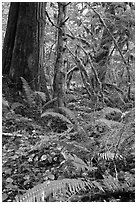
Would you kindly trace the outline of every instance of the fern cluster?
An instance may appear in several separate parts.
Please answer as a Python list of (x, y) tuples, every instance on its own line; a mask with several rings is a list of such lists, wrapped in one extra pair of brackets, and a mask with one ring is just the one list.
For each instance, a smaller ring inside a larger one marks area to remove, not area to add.
[(40, 185), (35, 186), (35, 187), (22, 196), (18, 197), (16, 197), (16, 201), (19, 202), (39, 202), (43, 201), (43, 202), (51, 195), (55, 198), (56, 198), (58, 194), (63, 194), (64, 196), (67, 195), (68, 199), (72, 195), (77, 193), (81, 190), (85, 190), (88, 188), (99, 188), (99, 184), (98, 186), (96, 182), (90, 182), (85, 180), (79, 179), (61, 179), (63, 180), (51, 181), (47, 181), (44, 183)]
[[(26, 185), (26, 194), (16, 196), (16, 201), (21, 202), (60, 201), (73, 201), (73, 197), (83, 196), (86, 193), (92, 192), (92, 194), (105, 195), (109, 192), (122, 192), (134, 188), (134, 177), (132, 173), (127, 174), (124, 171), (129, 156), (127, 152), (130, 145), (133, 149), (129, 151), (131, 154), (131, 160), (134, 160), (134, 132), (131, 132), (131, 123), (126, 124), (127, 120), (130, 115), (127, 113), (122, 113), (119, 109), (105, 108), (97, 113), (101, 117), (91, 116), (93, 117), (90, 123), (86, 126), (80, 124), (78, 118), (69, 108), (64, 107), (54, 108), (49, 108), (47, 107), (56, 101), (53, 99), (44, 106), (46, 110), (42, 111), (41, 118), (45, 121), (47, 121), (47, 125), (51, 128), (52, 132), (46, 133), (36, 145), (29, 151), (25, 155), (25, 159), (18, 169), (23, 168), (24, 172), (33, 169), (34, 165), (36, 169), (40, 167), (38, 171), (40, 175), (39, 182), (35, 181), (32, 186)], [(35, 93), (28, 87), (27, 83), (23, 80), (25, 92), (29, 103), (33, 105), (33, 99), (35, 102)], [(60, 125), (59, 129), (65, 126), (60, 132), (53, 128), (53, 122), (55, 126)], [(21, 105), (18, 103), (16, 103), (11, 105), (13, 110)], [(35, 178), (35, 170), (31, 175), (30, 182)], [(22, 161), (22, 157), (18, 157), (18, 161)], [(83, 106), (81, 110), (85, 111), (86, 110)], [(27, 162), (30, 167), (25, 167)], [(44, 101), (44, 95), (42, 94), (42, 100)], [(133, 171), (134, 168), (132, 164), (131, 169)], [(4, 100), (4, 104), (7, 108), (7, 105)], [(90, 109), (87, 109), (87, 115)], [(124, 121), (123, 118), (127, 119)]]
[(125, 184), (120, 183), (118, 179), (109, 175), (104, 175), (104, 179), (101, 181), (90, 180), (84, 179), (65, 179), (53, 181), (47, 181), (42, 184), (36, 186), (30, 190), (28, 190), (25, 194), (21, 196), (17, 196), (16, 199), (17, 202), (43, 202), (48, 201), (49, 196), (52, 196), (52, 200), (57, 201), (58, 199), (64, 201), (71, 201), (72, 197), (83, 192), (88, 192), (97, 193), (104, 194), (110, 192), (123, 192), (125, 189), (130, 188), (130, 184), (128, 182)]
[(30, 107), (34, 106), (35, 105), (40, 106), (41, 101), (44, 102), (46, 102), (46, 94), (43, 92), (37, 91), (33, 91), (27, 81), (22, 77), (21, 78), (22, 82), (26, 97), (28, 103)]

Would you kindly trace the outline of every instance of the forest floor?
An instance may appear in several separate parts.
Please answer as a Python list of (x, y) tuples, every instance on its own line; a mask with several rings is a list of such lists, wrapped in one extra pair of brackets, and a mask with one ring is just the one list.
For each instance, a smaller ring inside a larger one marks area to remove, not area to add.
[(74, 193), (70, 192), (71, 196), (65, 195), (65, 193), (61, 194), (57, 191), (56, 197), (52, 195), (48, 197), (46, 201), (53, 202), (53, 201), (86, 202), (135, 202), (135, 117), (134, 108), (130, 108), (125, 114), (118, 108), (107, 107), (95, 109), (91, 106), (91, 102), (85, 94), (83, 95), (79, 92), (73, 91), (68, 94), (67, 109), (69, 113), (69, 117), (72, 123), (68, 124), (64, 119), (58, 120), (53, 117), (41, 118), (41, 114), (37, 109), (26, 104), (22, 96), (15, 97), (13, 92), (4, 86), (3, 94), (6, 102), (7, 100), (10, 107), (3, 108), (3, 121), (2, 148), (3, 154), (2, 173), (3, 201), (10, 202), (14, 202), (19, 196), (24, 194), (27, 190), (32, 188), (47, 181), (55, 181), (65, 179), (81, 179), (90, 180), (94, 187), (86, 188), (82, 187)]

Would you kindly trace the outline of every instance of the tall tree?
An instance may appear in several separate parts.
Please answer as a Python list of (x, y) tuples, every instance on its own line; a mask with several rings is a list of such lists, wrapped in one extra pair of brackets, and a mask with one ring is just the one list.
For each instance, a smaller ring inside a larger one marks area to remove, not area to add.
[(42, 66), (43, 58), (43, 50), (44, 42), (43, 44), (44, 36), (44, 28), (45, 26), (43, 22), (44, 16), (45, 3), (41, 3), (19, 2), (12, 2), (10, 6), (9, 14), (6, 33), (4, 41), (2, 57), (2, 65), (3, 65), (2, 69), (3, 75), (8, 75), (16, 85), (20, 88), (21, 84), (20, 77), (25, 78), (32, 88), (38, 88), (38, 83), (39, 79), (38, 74), (41, 72), (39, 71)]
[(64, 50), (65, 32), (65, 26), (66, 8), (66, 3), (60, 2), (58, 4), (58, 18), (57, 25), (58, 29), (57, 42), (56, 57), (55, 62), (54, 73), (53, 90), (54, 91), (53, 96), (54, 98), (57, 97), (57, 106), (60, 107), (64, 106), (64, 91), (63, 87), (64, 87), (65, 74), (63, 70), (63, 54)]
[[(114, 25), (109, 21), (107, 20), (105, 21), (104, 22), (106, 26), (106, 27), (103, 28), (103, 31), (101, 40), (100, 45), (98, 50), (99, 50), (95, 58), (95, 64), (96, 62), (95, 68), (97, 72), (99, 80), (102, 82), (106, 81), (105, 80), (105, 78), (107, 71), (107, 67), (106, 65), (109, 54), (113, 41), (113, 40), (109, 33), (108, 34), (108, 29), (112, 34), (114, 31)], [(115, 16), (115, 5), (112, 3), (108, 3), (110, 2), (106, 3), (105, 11), (104, 13), (106, 17), (106, 19), (109, 19), (111, 15)], [(92, 83), (94, 87), (94, 88), (99, 85), (98, 84), (95, 78), (96, 77), (91, 76)], [(101, 24), (102, 22), (102, 20), (100, 14), (97, 13), (95, 9), (94, 12), (98, 15), (100, 22)]]

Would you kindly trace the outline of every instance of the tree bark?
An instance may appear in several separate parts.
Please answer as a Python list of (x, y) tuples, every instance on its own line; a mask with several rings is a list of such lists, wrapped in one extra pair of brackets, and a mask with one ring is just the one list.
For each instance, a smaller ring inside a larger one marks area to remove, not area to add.
[(44, 62), (44, 57), (45, 59), (44, 53), (45, 55), (44, 49), (44, 45), (45, 29), (45, 22), (46, 16), (45, 12), (46, 6), (46, 2), (44, 3), (40, 3), (38, 4), (38, 8), (37, 15), (39, 20), (38, 25), (38, 32), (39, 30), (38, 39), (38, 55), (39, 53), (38, 61), (39, 59), (38, 66), (38, 90), (45, 93), (47, 98), (45, 99), (48, 101), (50, 100), (50, 96), (49, 92), (47, 88), (46, 78), (45, 75), (45, 70), (44, 72), (45, 67), (43, 66)]
[(43, 58), (43, 46), (40, 40), (43, 33), (44, 25), (40, 24), (41, 16), (39, 15), (41, 7), (44, 7), (44, 3), (21, 2), (12, 2), (10, 8), (8, 21), (6, 34), (5, 36), (2, 57), (3, 62), (2, 65), (3, 65), (2, 69), (3, 75), (8, 75), (12, 81), (19, 88), (21, 88), (21, 82), (20, 77), (25, 78), (31, 87), (31, 88), (36, 89), (38, 88), (38, 78), (39, 62), (41, 65)]
[[(106, 28), (104, 28), (104, 29), (101, 42), (100, 45), (100, 50), (96, 57), (96, 70), (98, 74), (98, 76), (101, 82), (104, 82), (107, 70), (106, 62), (108, 58), (109, 53), (113, 40), (109, 34)], [(112, 3), (107, 3), (105, 12), (106, 18), (110, 19), (110, 14), (113, 15), (115, 15), (115, 11), (114, 4)], [(109, 29), (112, 34), (114, 29), (113, 26), (112, 24), (111, 26), (111, 23), (106, 21), (106, 25), (108, 29)]]
[(57, 25), (58, 29), (57, 44), (56, 58), (54, 70), (53, 90), (54, 91), (53, 96), (53, 98), (56, 98), (57, 96), (57, 107), (61, 107), (64, 106), (64, 90), (65, 72), (63, 70), (63, 59), (64, 45), (65, 29), (64, 30), (65, 25), (64, 21), (66, 16), (66, 3), (60, 2), (58, 4), (58, 18)]
[(18, 15), (19, 7), (19, 3), (11, 3), (9, 11), (9, 15), (8, 18), (6, 34), (5, 35), (3, 48), (2, 53), (2, 71), (3, 75), (8, 75), (9, 73), (10, 67), (11, 65), (12, 53), (14, 46), (15, 39), (17, 26)]

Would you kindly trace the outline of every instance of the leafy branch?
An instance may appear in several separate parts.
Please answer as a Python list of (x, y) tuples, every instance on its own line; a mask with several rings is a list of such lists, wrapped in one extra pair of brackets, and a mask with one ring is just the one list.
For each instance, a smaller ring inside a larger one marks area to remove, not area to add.
[(117, 49), (118, 50), (123, 61), (126, 66), (127, 71), (128, 75), (128, 83), (129, 91), (128, 95), (130, 98), (130, 70), (129, 72), (130, 67), (129, 63), (127, 63), (122, 53), (122, 52), (117, 43), (116, 40), (113, 35), (108, 28), (105, 22), (101, 16), (94, 8), (89, 5), (89, 3), (87, 3), (90, 7), (97, 15), (98, 16), (100, 21), (103, 25), (113, 40), (114, 43)]
[(99, 13), (92, 7), (91, 8), (98, 16), (100, 21), (103, 25), (113, 40), (115, 45), (119, 52), (122, 58), (124, 63), (125, 63), (126, 66), (127, 64), (127, 63), (122, 53), (122, 52), (119, 47), (116, 41), (116, 40), (108, 28), (105, 22)]

